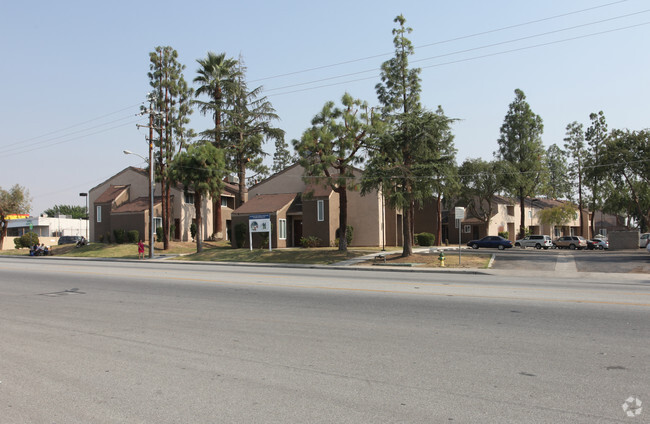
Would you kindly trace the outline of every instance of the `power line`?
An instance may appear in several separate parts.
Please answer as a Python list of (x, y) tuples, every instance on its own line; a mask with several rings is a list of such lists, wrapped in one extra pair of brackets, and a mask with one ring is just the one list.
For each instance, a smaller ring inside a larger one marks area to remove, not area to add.
[[(4, 152), (9, 152), (17, 150), (23, 150), (27, 148), (33, 147), (51, 142), (62, 138), (66, 138), (73, 135), (86, 132), (91, 130), (113, 124), (117, 122), (123, 121), (126, 119), (133, 119), (133, 115), (128, 115), (128, 116), (94, 126), (79, 130), (66, 134), (40, 141), (31, 143), (24, 144), (14, 143), (17, 146), (5, 149)], [(121, 125), (111, 128), (117, 128), (123, 126)], [(143, 118), (138, 118), (137, 122)], [(105, 117), (111, 114), (103, 116)]]
[(107, 114), (94, 118), (60, 129), (26, 139), (18, 141), (18, 143), (22, 143), (30, 141), (47, 136), (61, 132), (95, 121), (124, 111), (143, 104), (142, 102), (137, 104), (129, 106)]
[[(424, 44), (419, 46), (415, 46), (416, 49), (439, 45), (476, 37), (515, 28), (542, 22), (556, 19), (614, 5), (626, 2), (627, 0), (621, 0), (601, 5), (592, 7), (539, 19), (516, 24), (485, 31), (462, 36), (435, 42)], [(305, 69), (252, 80), (248, 82), (255, 82), (268, 80), (324, 69), (330, 68), (377, 58), (393, 55), (393, 51), (374, 55), (332, 64), (309, 68)]]
[(35, 147), (29, 148), (19, 151), (14, 152), (3, 155), (5, 157), (9, 157), (30, 152), (44, 148), (47, 148), (66, 143), (86, 137), (103, 133), (118, 128), (133, 124), (139, 122), (145, 118), (138, 118), (138, 119), (119, 125), (115, 126), (91, 133), (85, 134), (75, 137), (50, 144), (44, 147)]
[[(650, 20), (642, 23), (583, 35), (529, 46), (518, 48), (467, 58), (420, 67), (424, 69), (443, 66), (495, 56), (536, 48), (542, 47), (594, 36), (625, 30), (650, 24)], [(270, 96), (278, 96), (317, 89), (362, 81), (378, 78), (374, 74), (373, 76), (344, 81), (331, 84), (327, 84), (279, 93), (271, 93)], [(336, 77), (311, 81), (312, 84), (316, 82), (336, 79)], [(281, 88), (289, 88), (308, 84), (302, 83), (283, 87)], [(372, 72), (369, 70), (351, 74), (350, 75)], [(265, 90), (271, 91), (276, 89)]]

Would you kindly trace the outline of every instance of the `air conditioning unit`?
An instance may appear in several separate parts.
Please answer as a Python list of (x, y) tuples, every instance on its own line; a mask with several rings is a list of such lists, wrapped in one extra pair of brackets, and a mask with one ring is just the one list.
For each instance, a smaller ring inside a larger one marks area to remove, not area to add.
[(239, 182), (239, 177), (235, 175), (229, 175), (227, 178), (227, 180), (229, 183), (238, 184)]

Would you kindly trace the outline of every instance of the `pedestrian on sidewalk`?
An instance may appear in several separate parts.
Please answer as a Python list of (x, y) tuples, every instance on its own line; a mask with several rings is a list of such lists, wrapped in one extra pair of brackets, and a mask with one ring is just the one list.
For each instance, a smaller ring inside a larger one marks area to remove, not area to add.
[(142, 240), (139, 240), (138, 245), (138, 255), (139, 259), (144, 259), (144, 252), (145, 248), (144, 244)]

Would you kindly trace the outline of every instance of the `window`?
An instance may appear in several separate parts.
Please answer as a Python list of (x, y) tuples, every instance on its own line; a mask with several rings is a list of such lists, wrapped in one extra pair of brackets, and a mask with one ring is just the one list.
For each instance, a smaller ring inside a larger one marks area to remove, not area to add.
[(471, 225), (464, 225), (463, 228), (463, 232), (466, 233), (470, 233), (471, 231)]
[(221, 207), (228, 207), (228, 198), (222, 196), (221, 199)]
[(287, 238), (287, 232), (286, 223), (286, 219), (280, 219), (279, 222), (279, 239), (281, 239), (283, 240)]
[(154, 217), (153, 221), (154, 225), (154, 232), (156, 228), (162, 227), (162, 218), (160, 217)]
[(515, 214), (515, 210), (514, 206), (509, 205), (508, 207), (507, 205), (507, 214), (510, 216), (514, 216)]
[(194, 204), (194, 193), (185, 193), (185, 203), (188, 204)]
[(320, 221), (324, 221), (324, 201), (322, 200), (318, 200), (317, 203), (317, 220)]
[(96, 209), (96, 221), (97, 223), (101, 223), (102, 222), (101, 217), (101, 206), (97, 206)]
[(528, 213), (528, 217), (531, 218), (532, 218), (532, 210), (529, 210)]

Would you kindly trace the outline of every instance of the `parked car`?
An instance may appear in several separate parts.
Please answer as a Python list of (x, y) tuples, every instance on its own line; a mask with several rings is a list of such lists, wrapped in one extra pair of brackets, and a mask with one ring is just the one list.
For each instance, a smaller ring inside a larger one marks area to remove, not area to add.
[(503, 250), (506, 248), (512, 248), (513, 246), (512, 242), (500, 236), (486, 236), (479, 240), (471, 240), (466, 244), (476, 250), (481, 247), (486, 248), (498, 248), (499, 250)]
[(82, 239), (82, 236), (61, 236), (58, 241), (58, 245), (69, 244), (75, 244)]
[(531, 247), (535, 247), (537, 250), (542, 248), (547, 249), (553, 246), (553, 242), (550, 236), (546, 235), (530, 235), (515, 241), (515, 247), (524, 247), (522, 248)]
[(594, 249), (602, 250), (607, 249), (609, 248), (609, 244), (607, 240), (605, 239), (592, 239), (587, 241), (587, 248), (590, 250), (596, 250)]
[(650, 244), (649, 242), (646, 246), (646, 250), (650, 253)]
[(650, 237), (650, 233), (644, 233), (640, 235), (639, 246), (640, 248), (647, 247), (648, 243), (649, 245)]
[(556, 239), (553, 243), (556, 248), (568, 248), (572, 250), (578, 249), (579, 250), (587, 248), (587, 241), (584, 237), (580, 236), (563, 236)]

